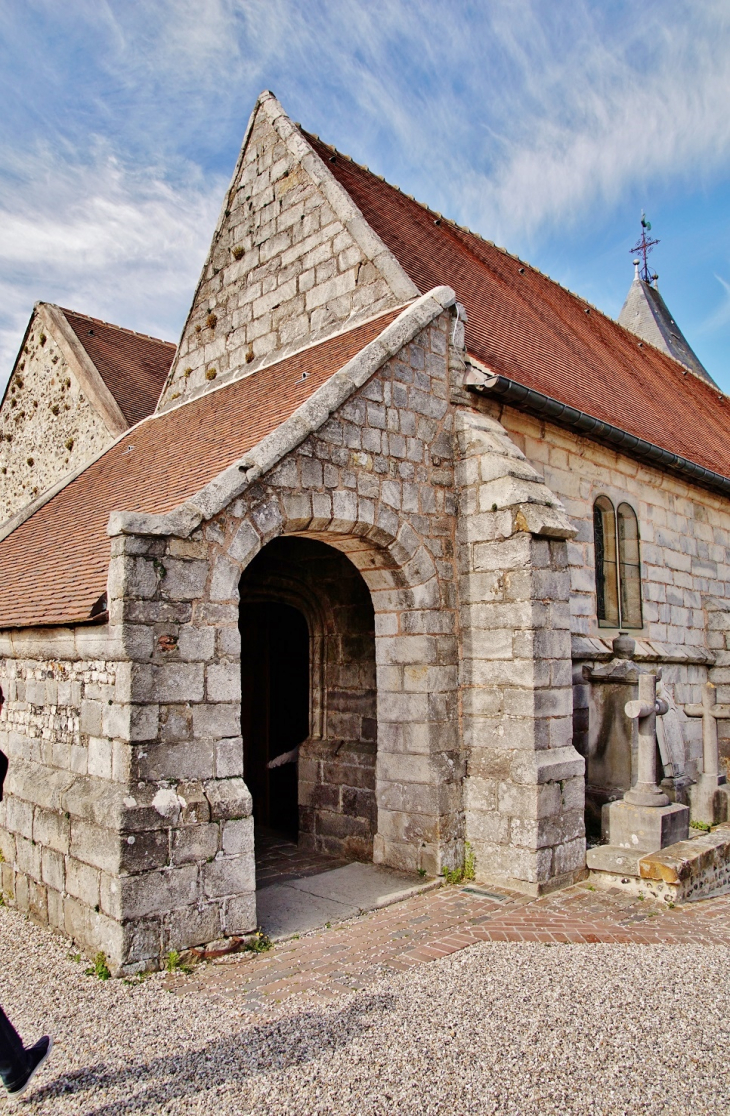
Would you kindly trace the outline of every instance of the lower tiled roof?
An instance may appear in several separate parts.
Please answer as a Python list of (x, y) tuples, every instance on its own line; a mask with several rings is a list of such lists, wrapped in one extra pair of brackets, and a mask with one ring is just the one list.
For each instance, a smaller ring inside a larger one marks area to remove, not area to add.
[(498, 373), (730, 478), (730, 399), (654, 347), (644, 344), (633, 334), (532, 267), (471, 232), (449, 222), (309, 134), (304, 134), (422, 293), (441, 283), (451, 286), (468, 311), (467, 346), (472, 355)]
[(395, 310), (187, 403), (139, 423), (0, 543), (0, 628), (69, 624), (86, 620), (106, 587), (110, 549), (106, 528), (110, 511), (167, 512), (194, 494), (290, 416), (308, 397), (385, 328), (399, 313)]
[(154, 412), (176, 350), (175, 344), (132, 331), (73, 311), (61, 308), (66, 319), (112, 394), (129, 425), (133, 425)]

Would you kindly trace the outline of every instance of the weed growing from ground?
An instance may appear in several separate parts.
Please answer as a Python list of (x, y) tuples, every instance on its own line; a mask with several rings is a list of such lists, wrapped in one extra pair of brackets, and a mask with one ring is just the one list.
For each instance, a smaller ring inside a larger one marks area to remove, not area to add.
[(442, 870), (442, 874), (446, 882), (450, 884), (457, 884), (467, 881), (474, 880), (475, 876), (476, 862), (471, 842), (465, 841), (465, 849), (464, 862), (463, 866), (452, 870), (445, 866)]
[(259, 930), (252, 937), (245, 945), (245, 950), (257, 953), (263, 953), (273, 948), (273, 944), (270, 939), (266, 934)]
[(712, 825), (696, 820), (691, 820), (690, 823), (690, 827), (705, 832), (710, 832), (712, 828)]
[(190, 965), (182, 961), (179, 952), (172, 948), (167, 955), (165, 961), (165, 971), (172, 973), (180, 972), (188, 975), (192, 970)]
[(94, 957), (91, 965), (85, 971), (85, 975), (94, 976), (101, 980), (106, 981), (111, 977), (111, 973), (108, 967), (107, 960), (104, 952), (99, 950)]

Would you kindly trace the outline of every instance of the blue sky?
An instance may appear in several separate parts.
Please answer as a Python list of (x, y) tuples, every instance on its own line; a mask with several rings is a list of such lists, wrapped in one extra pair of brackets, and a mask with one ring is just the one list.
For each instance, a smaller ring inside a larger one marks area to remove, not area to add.
[(34, 301), (51, 301), (175, 341), (183, 323), (253, 103), (261, 89), (272, 88), (291, 117), (435, 208), (522, 256), (611, 315), (617, 316), (633, 274), (630, 252), (644, 207), (661, 242), (653, 257), (661, 291), (700, 358), (725, 391), (730, 389), (730, 7), (726, 0), (474, 0), (65, 0), (0, 0), (0, 388), (8, 374)]

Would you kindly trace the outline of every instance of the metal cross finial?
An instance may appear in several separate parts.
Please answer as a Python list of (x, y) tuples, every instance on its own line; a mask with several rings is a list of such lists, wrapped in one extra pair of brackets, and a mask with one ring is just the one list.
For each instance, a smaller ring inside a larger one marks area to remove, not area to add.
[(657, 239), (648, 239), (647, 234), (651, 229), (651, 224), (647, 219), (642, 209), (641, 223), (642, 227), (641, 238), (631, 250), (632, 254), (639, 252), (642, 258), (642, 262), (640, 266), (639, 273), (641, 277), (647, 284), (658, 277), (655, 275), (651, 275), (648, 268), (648, 257), (654, 246), (661, 242)]
[(689, 704), (684, 706), (684, 712), (688, 717), (702, 717), (703, 743), (703, 774), (715, 778), (719, 777), (719, 757), (717, 719), (730, 719), (730, 706), (716, 703), (716, 687), (708, 681), (703, 687), (702, 704)]

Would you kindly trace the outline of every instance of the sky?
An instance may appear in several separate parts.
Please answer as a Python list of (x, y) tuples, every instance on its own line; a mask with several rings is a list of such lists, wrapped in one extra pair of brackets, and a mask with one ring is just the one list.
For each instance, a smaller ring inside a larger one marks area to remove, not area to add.
[(632, 253), (644, 209), (660, 242), (652, 258), (660, 290), (693, 348), (723, 390), (730, 389), (730, 4), (724, 0), (305, 0), (0, 0), (0, 390), (9, 374), (35, 300), (49, 301), (166, 339), (178, 340), (255, 99), (271, 88), (291, 118), (432, 207), (518, 255), (611, 315), (617, 317), (633, 276)]

